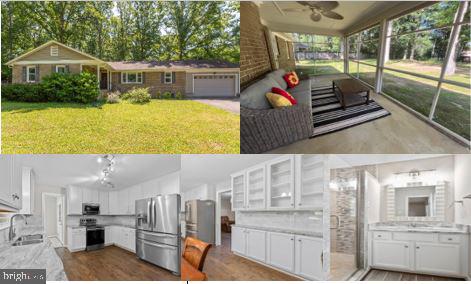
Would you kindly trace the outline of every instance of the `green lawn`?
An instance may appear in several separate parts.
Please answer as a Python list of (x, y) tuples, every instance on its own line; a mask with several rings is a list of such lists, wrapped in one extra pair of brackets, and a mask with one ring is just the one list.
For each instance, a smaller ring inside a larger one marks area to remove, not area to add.
[[(423, 115), (428, 116), (432, 105), (433, 98), (436, 93), (437, 81), (425, 79), (414, 76), (392, 71), (384, 70), (382, 91), (387, 94), (410, 107)], [(470, 139), (471, 99), (471, 88), (467, 88), (449, 84), (442, 84), (442, 87), (438, 103), (435, 111), (434, 120), (444, 126), (465, 138)], [(425, 74), (434, 77), (438, 77), (440, 70), (440, 63), (432, 62), (417, 62), (394, 60), (390, 60), (386, 66), (400, 70), (404, 70), (421, 74)], [(339, 61), (330, 61), (325, 60), (316, 62), (303, 62), (296, 68), (309, 68), (314, 75), (334, 74), (322, 72), (322, 70), (338, 70), (340, 74), (343, 69), (339, 67)], [(349, 62), (350, 75), (357, 76), (357, 68), (359, 68), (358, 76), (362, 80), (374, 86), (376, 68), (371, 66)], [(446, 79), (457, 82), (470, 84), (470, 64), (458, 64), (455, 75), (446, 76)], [(360, 60), (373, 65), (377, 62), (373, 59)], [(321, 62), (324, 69), (318, 68), (319, 62)], [(327, 63), (327, 68), (324, 63)]]
[(240, 142), (239, 137), (239, 115), (197, 102), (188, 100), (152, 100), (149, 104), (139, 105), (126, 103), (114, 104), (106, 104), (97, 106), (61, 103), (36, 103), (2, 102), (2, 154), (36, 153), (179, 153), (239, 153)]

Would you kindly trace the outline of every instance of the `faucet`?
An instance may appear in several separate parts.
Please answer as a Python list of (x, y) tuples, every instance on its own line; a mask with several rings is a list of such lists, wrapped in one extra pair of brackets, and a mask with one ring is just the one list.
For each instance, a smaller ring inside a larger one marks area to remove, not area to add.
[(15, 217), (19, 216), (23, 217), (26, 225), (27, 223), (27, 216), (24, 214), (15, 214), (11, 216), (10, 220), (9, 237), (9, 241), (12, 241), (16, 234), (15, 233), (14, 227), (13, 225), (13, 221), (15, 218)]

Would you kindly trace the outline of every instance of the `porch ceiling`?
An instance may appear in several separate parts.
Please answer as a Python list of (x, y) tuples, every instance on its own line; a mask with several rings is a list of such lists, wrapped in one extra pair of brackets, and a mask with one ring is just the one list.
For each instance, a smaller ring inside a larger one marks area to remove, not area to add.
[(317, 22), (313, 22), (310, 18), (311, 11), (289, 12), (282, 11), (283, 9), (292, 8), (304, 8), (306, 7), (294, 1), (262, 1), (259, 6), (261, 20), (270, 30), (280, 32), (287, 32), (308, 33), (326, 35), (343, 35), (348, 33), (360, 26), (369, 24), (369, 22), (378, 20), (378, 16), (386, 17), (386, 16), (418, 5), (420, 2), (382, 1), (339, 1), (339, 6), (332, 11), (340, 14), (345, 18), (342, 20), (335, 20), (325, 17)]

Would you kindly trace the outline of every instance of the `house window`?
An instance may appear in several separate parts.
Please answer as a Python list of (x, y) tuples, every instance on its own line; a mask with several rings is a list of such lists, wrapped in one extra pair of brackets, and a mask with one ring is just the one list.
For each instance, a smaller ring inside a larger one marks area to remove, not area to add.
[(66, 66), (64, 65), (56, 65), (55, 68), (56, 73), (66, 73)]
[(142, 84), (142, 72), (123, 72), (122, 75), (122, 83), (129, 84)]
[(50, 55), (53, 56), (58, 56), (58, 46), (54, 45), (50, 47)]
[(27, 66), (27, 82), (36, 82), (36, 66)]
[(172, 72), (165, 72), (164, 79), (164, 83), (167, 84), (171, 84), (173, 83), (173, 79)]

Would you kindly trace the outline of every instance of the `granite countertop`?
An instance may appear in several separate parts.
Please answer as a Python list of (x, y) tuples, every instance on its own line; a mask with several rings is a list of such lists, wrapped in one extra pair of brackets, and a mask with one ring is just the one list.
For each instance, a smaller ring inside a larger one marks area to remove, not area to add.
[(315, 232), (298, 230), (290, 229), (279, 228), (267, 227), (255, 226), (247, 225), (233, 224), (232, 227), (246, 228), (249, 229), (260, 230), (283, 233), (300, 235), (313, 237), (322, 238), (323, 236), (321, 232)]
[(389, 231), (412, 232), (437, 233), (448, 233), (465, 234), (469, 234), (469, 226), (465, 225), (457, 224), (431, 223), (430, 224), (426, 223), (412, 223), (404, 222), (406, 223), (398, 222), (385, 222), (381, 223), (369, 224), (369, 230), (376, 231)]
[[(46, 281), (66, 281), (68, 280), (64, 270), (63, 264), (56, 252), (50, 241), (46, 238), (42, 243), (19, 246), (12, 246), (12, 242), (7, 242), (0, 244), (0, 269), (46, 269)], [(43, 234), (43, 229), (40, 227), (26, 226), (22, 231), (21, 235), (38, 234)]]

